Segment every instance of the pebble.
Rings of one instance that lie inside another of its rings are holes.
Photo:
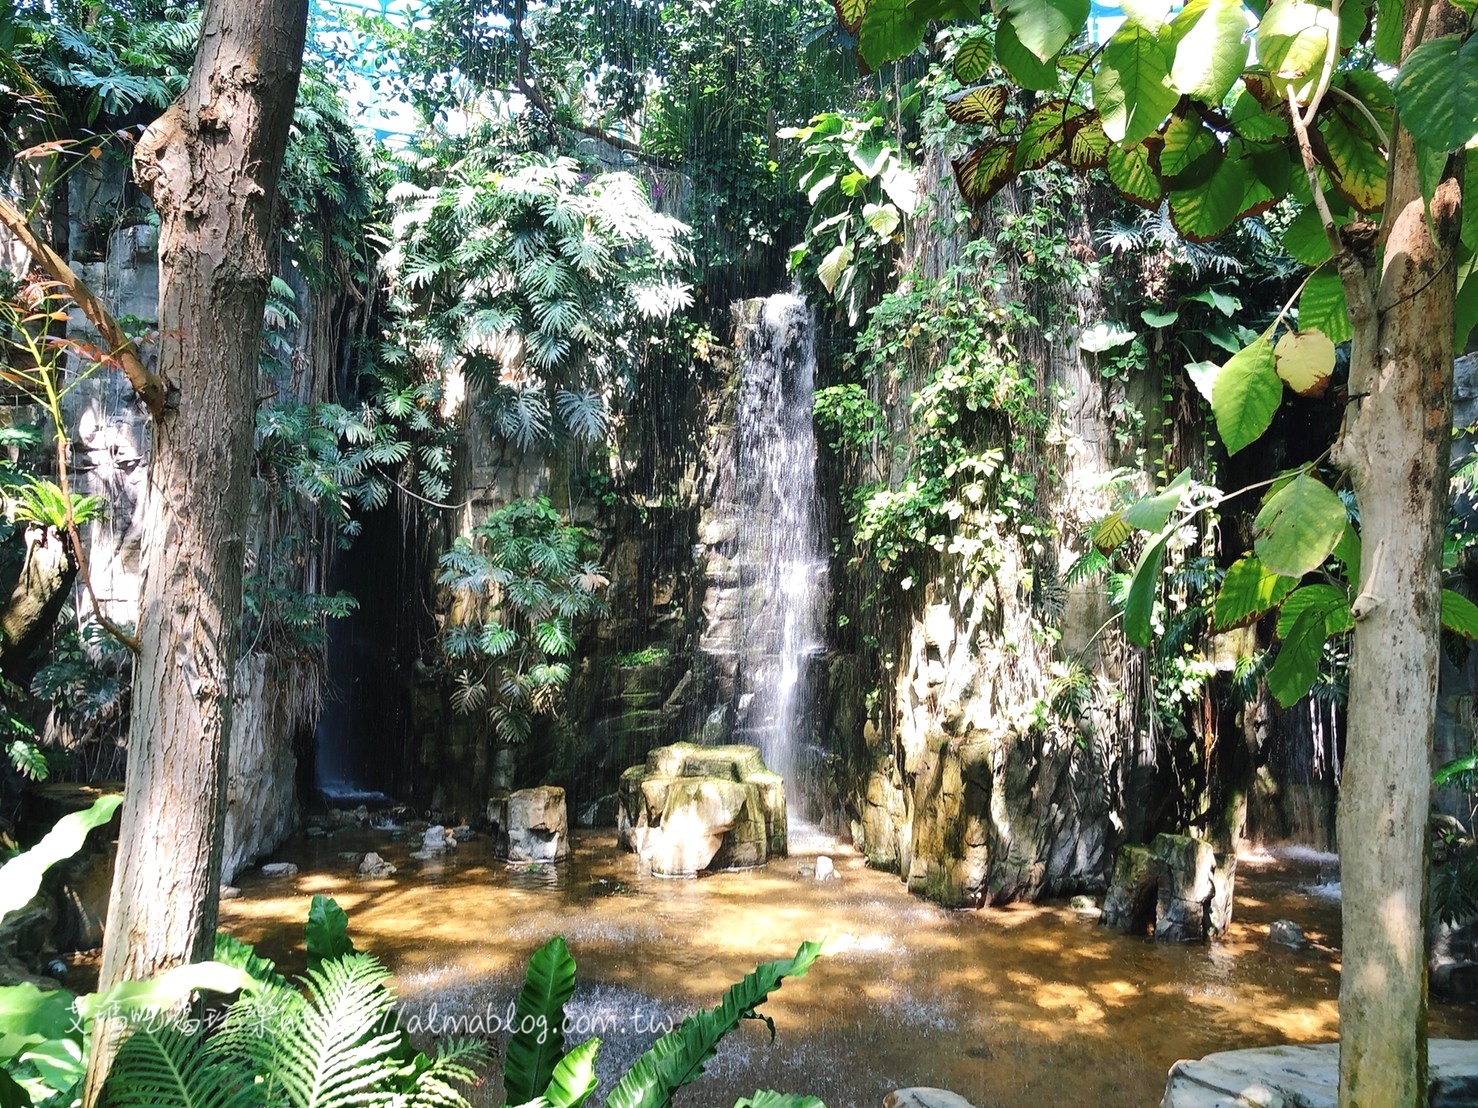
[[[273,878],[286,878],[296,876],[299,872],[296,864],[285,862],[263,864],[260,868],[260,872],[264,877]]]

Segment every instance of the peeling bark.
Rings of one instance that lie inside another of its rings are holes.
[[[179,394],[178,407],[159,420],[145,501],[144,565],[125,801],[101,974],[102,988],[211,955],[216,927],[233,673],[237,657],[248,492],[262,319],[271,273],[269,259],[276,188],[296,96],[306,21],[306,0],[207,0],[198,50],[185,95],[146,131],[135,154],[134,173],[160,213],[160,369]],[[101,1028],[95,1039],[85,1101],[96,1104],[111,1058],[111,1029]]]

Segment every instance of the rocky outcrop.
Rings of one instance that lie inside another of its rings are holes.
[[[1161,834],[1149,845],[1128,844],[1120,848],[1103,908],[1102,923],[1112,929],[1133,935],[1152,932],[1156,940],[1173,942],[1198,941],[1222,936],[1231,922],[1235,856],[1216,854],[1210,844],[1193,837]]]
[[[784,786],[780,777],[766,769],[756,748],[743,745],[707,747],[681,743],[653,750],[643,765],[631,767],[622,775],[618,798],[618,840],[625,849],[635,851],[657,876],[691,877],[701,871],[757,867],[788,852]]]
[[[512,864],[538,864],[559,862],[569,858],[568,816],[564,788],[552,786],[540,786],[493,798],[488,802],[487,817],[491,828],[494,854]]]
[[[1160,1108],[1276,1108],[1282,1106],[1305,1108],[1337,1108],[1339,1043],[1317,1045],[1281,1046],[1215,1053],[1195,1061],[1178,1061],[1171,1069]],[[1431,1108],[1464,1108],[1478,1102],[1478,1043],[1436,1038],[1428,1044],[1428,1102]]]

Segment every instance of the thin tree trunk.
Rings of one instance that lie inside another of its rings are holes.
[[[143,586],[120,848],[105,937],[101,985],[139,978],[212,954],[217,915],[233,669],[237,657],[251,447],[258,386],[257,369],[277,184],[297,89],[306,20],[306,0],[207,0],[198,52],[185,95],[143,137],[135,157],[135,176],[160,213],[160,370],[178,397],[178,408],[157,423],[147,491]],[[111,1060],[112,1035],[100,1029],[88,1081],[86,1102],[95,1104]]]
[[[1410,136],[1398,129],[1388,178],[1382,270],[1375,300],[1376,342],[1357,347],[1352,358],[1350,392],[1360,406],[1339,446],[1338,458],[1350,474],[1361,512],[1363,557],[1350,669],[1349,728],[1338,815],[1343,897],[1340,1087],[1341,1108],[1406,1108],[1427,1103],[1426,862],[1433,734],[1440,641],[1441,546],[1448,504],[1447,469],[1450,432],[1456,242],[1461,197],[1457,180],[1443,181],[1426,216]],[[1426,14],[1425,38],[1449,30],[1450,4],[1438,0]],[[1410,27],[1407,50],[1423,32]]]

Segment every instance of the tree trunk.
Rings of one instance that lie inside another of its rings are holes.
[[[18,669],[54,626],[69,596],[77,571],[64,535],[56,529],[33,523],[11,540],[11,545],[21,548],[13,582],[6,573],[0,575],[0,656],[0,674],[9,674],[13,680]]]
[[[1343,897],[1340,1087],[1341,1108],[1404,1108],[1426,1104],[1426,850],[1439,653],[1442,536],[1448,507],[1447,466],[1451,426],[1452,328],[1460,191],[1456,179],[1443,180],[1431,205],[1430,222],[1423,204],[1411,138],[1398,127],[1388,175],[1384,246],[1376,298],[1374,343],[1357,341],[1352,353],[1350,395],[1359,398],[1336,457],[1350,472],[1361,513],[1363,557],[1350,669],[1349,728],[1338,815]],[[1439,0],[1429,10],[1414,4],[1412,17],[1426,16],[1425,38],[1449,31],[1455,8]],[[1422,30],[1408,28],[1408,52]]]
[[[198,50],[185,95],[146,131],[135,156],[135,176],[160,213],[160,369],[178,403],[156,426],[148,480],[139,638],[118,863],[112,888],[100,985],[141,978],[212,953],[217,914],[233,672],[237,656],[251,451],[258,386],[258,362],[277,184],[296,95],[306,22],[306,0],[207,0]],[[104,1028],[95,1038],[86,1101],[95,1103],[111,1059],[111,1037]]]

